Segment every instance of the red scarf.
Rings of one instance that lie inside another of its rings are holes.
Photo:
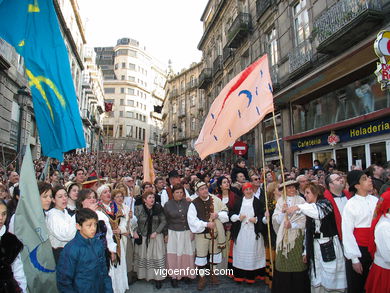
[[[375,213],[374,212],[374,217],[371,224],[370,233],[368,241],[368,249],[373,259],[376,251],[375,236],[375,228],[377,224],[382,216],[386,216],[390,208],[390,188],[388,188],[381,196],[378,201]]]
[[[342,219],[341,214],[336,203],[332,194],[329,190],[325,190],[324,195],[324,197],[330,201],[333,207],[335,218],[337,228],[340,241],[342,240],[342,234],[341,225]],[[346,190],[343,190],[343,192],[348,200],[351,198],[351,194]]]
[[[231,210],[233,209],[235,201],[235,193],[229,190],[228,198],[229,198],[227,205],[228,209]],[[223,196],[222,198],[222,194],[217,194],[217,197],[221,199],[222,202]]]

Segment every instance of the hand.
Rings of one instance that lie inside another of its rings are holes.
[[[288,208],[287,203],[284,203],[282,209],[282,213],[285,213]]]
[[[120,229],[118,228],[119,229],[114,229],[112,230],[115,235],[120,235]]]
[[[218,213],[211,213],[210,216],[210,220],[213,220],[218,218]]]
[[[257,221],[257,218],[255,217],[251,217],[253,218],[249,218],[249,222],[254,223],[258,222]]]
[[[307,261],[307,256],[305,255],[303,255],[303,263],[305,263],[306,265]]]
[[[150,237],[151,239],[155,239],[157,235],[157,233],[155,232],[151,234]]]
[[[362,264],[359,262],[360,263],[352,264],[353,270],[357,273],[362,275],[363,273],[363,271]]]
[[[167,243],[168,241],[168,235],[165,235],[164,238],[164,242]]]
[[[186,201],[191,202],[193,200],[189,197],[186,197]]]
[[[286,220],[284,224],[285,229],[290,229],[291,227],[291,222],[288,220]]]
[[[133,233],[133,237],[134,239],[138,239],[139,237],[138,233],[135,231]]]
[[[268,209],[267,211],[266,209],[265,216],[267,219],[267,221],[270,216]]]
[[[288,215],[292,215],[293,214],[300,209],[296,206],[293,206],[289,208],[288,207],[286,211]]]
[[[111,261],[114,262],[115,262],[116,258],[116,253],[111,252]]]
[[[207,228],[212,229],[216,228],[215,227],[215,223],[213,222],[208,222],[207,224]]]
[[[241,222],[246,218],[246,215],[240,214],[239,219]]]

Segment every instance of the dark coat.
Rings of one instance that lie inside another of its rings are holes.
[[[235,166],[232,171],[231,174],[231,178],[233,183],[236,182],[237,174],[239,173],[243,173],[246,179],[246,180],[250,181],[250,180],[247,168],[243,168]]]
[[[255,216],[256,218],[257,216],[257,222],[254,226],[254,232],[258,238],[260,236],[260,232],[263,236],[264,237],[266,233],[266,227],[263,223],[262,220],[264,216],[264,210],[265,208],[261,201],[255,197],[254,196],[253,205]],[[231,239],[235,242],[238,236],[241,226],[241,221],[237,221],[233,223],[232,228],[231,235]],[[236,199],[233,210],[229,211],[229,219],[233,214],[239,215],[242,204],[242,198],[236,198]]]
[[[75,238],[66,244],[59,258],[56,270],[57,274],[57,287],[61,293],[69,292],[76,293],[113,293],[112,282],[107,269],[105,258],[105,251],[102,242],[99,238],[85,239],[78,231]]]

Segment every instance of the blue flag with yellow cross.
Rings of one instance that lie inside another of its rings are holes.
[[[68,53],[60,29],[58,20],[54,6],[53,0],[0,0],[0,37],[12,45],[20,55],[24,57],[26,73],[28,80],[28,84],[31,89],[34,109],[43,155],[63,160],[63,153],[73,149],[85,147],[85,141],[75,88],[72,78]]]

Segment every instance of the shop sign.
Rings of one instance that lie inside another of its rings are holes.
[[[267,157],[279,155],[277,144],[277,142],[275,141],[271,141],[273,142],[265,143],[263,148],[264,150],[264,156]],[[282,144],[281,147],[282,149]]]
[[[337,143],[347,142],[353,140],[361,139],[373,136],[382,135],[380,134],[390,133],[390,116],[382,119],[369,122],[352,127],[330,132],[322,135],[303,138],[291,142],[292,150],[294,152],[317,147],[330,145],[333,146]]]
[[[379,61],[377,64],[377,69],[375,72],[378,81],[381,85],[382,91],[390,87],[390,31],[381,31],[378,35],[374,43],[374,48],[375,52],[379,59]]]

